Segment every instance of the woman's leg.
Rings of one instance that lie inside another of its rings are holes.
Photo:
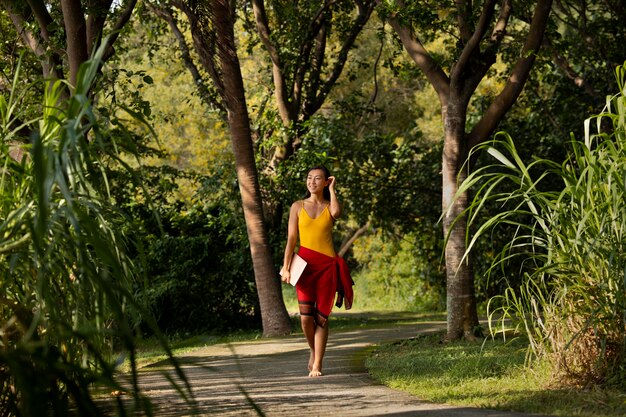
[[[312,369],[315,357],[315,342],[316,324],[313,316],[301,315],[301,323],[302,329],[308,344],[310,348],[310,356],[308,366],[308,370],[311,371]]]
[[[319,326],[315,326],[314,337],[314,348],[312,352],[313,356],[313,362],[310,368],[309,377],[317,377],[322,375],[322,364],[324,356],[328,338],[329,331],[328,327],[328,323],[323,327]]]

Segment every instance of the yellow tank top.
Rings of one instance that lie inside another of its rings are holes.
[[[307,248],[321,253],[331,257],[336,257],[333,243],[332,234],[333,220],[327,205],[320,215],[314,219],[310,217],[304,208],[303,202],[298,218],[298,225],[300,245]]]

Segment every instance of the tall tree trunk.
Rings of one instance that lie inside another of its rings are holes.
[[[468,155],[467,143],[464,132],[466,104],[456,104],[457,99],[451,97],[447,109],[444,113],[444,124],[445,130],[442,172],[442,206],[444,239],[447,239],[445,251],[447,300],[447,340],[454,340],[462,338],[470,339],[480,334],[474,289],[474,279],[472,265],[468,256],[463,260],[466,250],[466,233],[467,221],[466,216],[461,214],[468,208],[469,196],[467,192],[457,195],[458,189],[467,176],[467,167],[463,168]]]
[[[224,86],[224,100],[226,105],[237,174],[252,258],[263,323],[263,332],[265,336],[283,335],[291,332],[291,324],[282,299],[281,285],[272,260],[268,237],[264,222],[262,203],[252,142],[249,117],[246,104],[241,70],[236,51],[233,23],[228,0],[213,0],[213,11],[215,15],[217,40]]]
[[[444,124],[443,183],[442,203],[444,236],[447,240],[445,252],[447,284],[448,339],[471,338],[480,333],[474,290],[474,279],[470,259],[463,259],[466,249],[466,234],[467,219],[462,215],[469,202],[468,194],[455,196],[459,187],[476,161],[478,153],[473,154],[465,172],[460,171],[472,147],[487,140],[517,99],[528,77],[541,44],[551,10],[552,0],[538,0],[518,59],[511,71],[510,78],[468,134],[465,129],[468,104],[480,82],[494,63],[509,25],[513,9],[513,0],[494,1],[486,0],[479,12],[475,13],[471,3],[463,1],[456,2],[455,12],[459,34],[459,45],[463,46],[448,76],[443,69],[425,47],[410,21],[406,22],[397,18],[397,10],[392,9],[387,19],[398,35],[409,55],[426,76],[439,96]],[[500,2],[499,13],[495,6]],[[396,2],[400,6],[404,7],[403,2]],[[489,28],[493,31],[488,35]]]
[[[69,66],[69,80],[72,85],[75,86],[80,65],[88,59],[87,30],[84,14],[81,3],[73,0],[61,0],[61,6],[65,27],[67,51],[67,55]]]

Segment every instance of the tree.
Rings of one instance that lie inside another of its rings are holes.
[[[40,60],[44,78],[68,79],[73,86],[76,81],[80,65],[85,62],[100,45],[105,41],[105,51],[102,57],[102,63],[106,62],[114,53],[113,46],[121,31],[129,21],[138,0],[125,0],[114,4],[114,0],[92,0],[85,2],[78,0],[62,0],[58,3],[41,0],[34,0],[26,2],[18,0],[0,0],[0,3],[8,13],[23,42]]]
[[[291,330],[291,324],[282,299],[281,285],[275,270],[265,221],[256,165],[244,86],[238,55],[234,29],[237,16],[235,6],[237,2],[226,0],[213,0],[203,4],[192,1],[175,0],[166,4],[152,3],[151,7],[167,20],[170,27],[175,34],[182,34],[172,9],[174,7],[182,12],[187,19],[193,41],[193,45],[203,69],[208,73],[217,94],[213,100],[206,89],[203,98],[214,103],[216,108],[226,109],[226,120],[230,129],[232,147],[234,155],[242,206],[246,224],[262,318],[263,332],[265,336],[288,334]],[[190,50],[182,35],[178,39],[184,54]],[[187,68],[196,68],[189,53]]]
[[[268,52],[271,61],[276,105],[282,126],[278,145],[270,147],[269,155],[257,155],[269,179],[275,177],[277,166],[293,155],[306,128],[307,121],[319,110],[341,74],[357,36],[371,15],[374,5],[373,1],[357,1],[325,2],[321,5],[310,3],[292,5],[273,1],[268,14],[264,2],[256,0],[251,3],[255,20],[241,22],[247,27],[256,29],[263,45]],[[151,2],[151,9],[168,23],[181,48],[183,60],[198,85],[201,97],[217,109],[228,108],[225,98],[225,71],[219,69],[211,55],[217,53],[209,40],[216,40],[218,23],[214,22],[211,31],[206,31],[210,25],[201,23],[201,7],[192,7],[191,2],[172,1],[168,4]],[[279,193],[274,193],[275,181],[269,180],[264,190],[267,197],[258,199],[265,223],[273,230],[280,230],[282,215],[282,201]],[[195,50],[202,66],[212,79],[217,94],[213,96],[203,83],[202,75],[194,61],[180,24],[170,6],[177,8],[187,16]],[[274,128],[251,131],[247,110],[245,120],[227,120],[240,126],[246,125],[251,137],[245,140],[252,146],[252,138],[269,141],[275,133]],[[257,278],[257,288],[260,300],[267,284],[273,286],[278,282],[275,278],[274,271],[270,278]],[[340,52],[334,56],[330,46],[339,45]],[[240,142],[236,145],[233,131],[233,150],[241,151]],[[233,1],[229,6],[233,9],[232,23],[233,27],[236,18]],[[254,164],[255,153],[251,153],[249,163]],[[238,93],[243,101],[245,92],[241,83],[242,91]],[[270,289],[268,296],[274,300],[274,289]],[[352,17],[355,3],[357,7],[356,16]],[[257,188],[260,178],[255,170]],[[259,40],[252,40],[250,48],[254,49],[254,44]],[[265,237],[263,245],[267,246],[269,238]],[[255,276],[264,271],[255,269]],[[243,107],[236,112],[240,118]],[[269,117],[261,111],[260,118]],[[246,187],[241,191],[257,189]],[[233,52],[237,48],[233,41]],[[246,171],[251,172],[252,164]]]
[[[332,89],[340,77],[347,61],[349,52],[353,48],[359,34],[367,23],[376,3],[372,1],[325,1],[321,4],[314,2],[297,3],[291,4],[278,1],[269,2],[271,14],[267,12],[264,0],[252,0],[256,28],[260,39],[271,61],[275,100],[279,115],[284,128],[291,133],[275,149],[270,164],[274,166],[287,158],[296,151],[307,121],[322,107]],[[351,15],[355,5],[357,12],[353,19]]]
[[[447,286],[447,339],[471,338],[478,334],[479,327],[474,290],[474,280],[471,258],[464,258],[466,247],[466,220],[464,213],[470,200],[469,191],[457,192],[477,160],[476,153],[466,166],[472,147],[487,140],[516,101],[528,77],[542,42],[553,0],[538,0],[530,11],[521,6],[514,12],[512,0],[486,0],[480,5],[467,1],[446,2],[440,4],[437,10],[433,10],[432,5],[421,1],[407,1],[385,2],[382,12],[399,37],[409,56],[422,71],[438,94],[444,127],[442,178],[442,203],[443,233],[447,240],[445,255]],[[503,51],[516,47],[518,51],[515,61],[510,67],[508,79],[475,124],[467,131],[469,105],[478,87]],[[448,74],[443,61],[427,49],[425,41],[441,31],[453,34]],[[505,42],[507,33],[516,31],[525,20],[529,22],[520,44]],[[532,18],[524,19],[531,12]]]

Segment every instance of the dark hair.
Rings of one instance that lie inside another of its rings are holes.
[[[330,172],[325,166],[321,165],[318,165],[311,168],[307,171],[307,176],[311,171],[316,170],[322,170],[325,176],[325,179],[327,179],[331,176]],[[325,185],[323,192],[323,198],[326,200],[330,201],[330,194],[329,187]],[[311,196],[311,192],[307,189],[305,196],[305,199]]]

